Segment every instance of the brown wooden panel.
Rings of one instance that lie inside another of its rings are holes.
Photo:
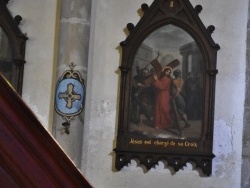
[[[0,92],[0,178],[1,187],[51,187],[49,188],[57,187],[79,187],[88,188],[92,187],[90,184],[63,151],[48,132],[44,128],[32,112],[17,93],[13,90],[4,78],[0,74],[0,83],[1,87]]]

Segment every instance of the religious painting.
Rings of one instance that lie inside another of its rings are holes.
[[[212,171],[212,161],[214,157],[213,151],[213,133],[215,82],[217,73],[216,64],[217,52],[220,47],[212,40],[212,34],[215,29],[213,25],[205,27],[199,17],[202,8],[201,4],[193,7],[189,0],[154,0],[150,7],[146,4],[142,4],[141,9],[143,14],[140,20],[135,26],[131,23],[126,24],[129,34],[126,39],[120,43],[122,50],[122,55],[120,69],[120,97],[116,146],[114,150],[116,154],[115,163],[115,167],[119,170],[128,164],[134,158],[138,159],[140,164],[145,165],[148,170],[155,166],[161,160],[167,161],[167,165],[172,167],[176,172],[191,161],[196,163],[196,167],[202,169],[203,173],[209,176]]]
[[[203,64],[203,58],[198,46],[192,37],[187,32],[180,28],[170,24],[158,29],[149,35],[143,42],[136,52],[133,64],[133,68],[131,90],[130,131],[135,133],[151,137],[166,138],[181,138],[194,137],[198,138],[201,136],[202,102]]]
[[[2,28],[0,26],[0,69],[1,73],[5,76],[6,79],[11,80],[12,76],[12,66],[13,66],[11,54],[11,49],[9,40],[6,34]]]
[[[0,0],[0,13],[1,11],[0,18],[0,72],[6,79],[12,87],[12,88],[16,90],[19,95],[22,95],[23,76],[24,72],[25,56],[25,52],[26,40],[28,40],[26,34],[23,34],[19,27],[20,22],[22,21],[22,18],[19,14],[12,18],[12,15],[8,9],[7,5],[8,1]]]

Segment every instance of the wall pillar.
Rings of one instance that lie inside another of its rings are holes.
[[[72,61],[76,65],[77,66],[73,69],[79,71],[86,84],[87,75],[88,59],[89,33],[90,35],[90,22],[91,0],[61,0],[61,12],[59,28],[59,38],[58,57],[57,78],[57,82],[65,71],[70,69],[69,66]],[[79,169],[81,164],[82,146],[82,141],[84,121],[84,110],[70,122],[69,134],[66,133],[62,123],[66,121],[55,111],[54,114],[53,135],[57,141],[67,154],[72,160]]]

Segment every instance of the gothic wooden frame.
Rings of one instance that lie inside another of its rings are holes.
[[[0,0],[0,25],[1,27],[5,32],[9,40],[9,42],[11,47],[12,63],[16,66],[13,66],[12,73],[12,77],[9,81],[18,93],[21,95],[22,93],[23,76],[25,60],[25,52],[26,40],[28,39],[26,35],[22,33],[18,26],[23,18],[19,15],[18,15],[13,18],[7,7],[6,7],[9,0]]]
[[[202,169],[203,173],[209,176],[212,171],[212,160],[215,156],[212,152],[213,148],[214,113],[215,87],[216,74],[218,73],[216,68],[217,52],[220,48],[213,40],[211,36],[215,28],[212,25],[206,28],[203,24],[198,15],[202,11],[202,6],[198,5],[194,8],[188,0],[155,0],[150,7],[146,4],[142,4],[141,8],[144,14],[136,26],[130,23],[126,26],[130,33],[126,40],[120,43],[122,50],[122,60],[120,68],[121,73],[121,77],[119,113],[117,140],[116,148],[113,150],[116,152],[115,167],[119,170],[135,158],[139,159],[140,163],[145,165],[148,170],[158,163],[161,160],[166,160],[169,166],[171,166],[177,171],[191,161],[195,162],[197,167]],[[136,52],[142,43],[151,33],[164,26],[170,24],[179,27],[189,34],[197,44],[202,54],[204,66],[203,73],[202,111],[201,126],[201,133],[199,138],[170,139],[166,138],[161,138],[157,140],[170,144],[173,143],[173,147],[169,147],[163,148],[152,145],[154,138],[146,138],[140,135],[135,135],[129,132],[130,111],[131,99],[131,94],[133,63]],[[186,142],[193,143],[198,147],[176,147],[180,143]],[[152,144],[144,144],[149,142]]]

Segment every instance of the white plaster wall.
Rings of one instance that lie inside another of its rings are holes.
[[[22,96],[29,106],[35,113],[46,129],[51,130],[51,122],[54,97],[52,97],[54,92],[54,74],[53,70],[56,60],[55,44],[57,39],[56,31],[57,5],[57,0],[10,0],[7,5],[13,16],[17,15],[21,15],[23,19],[20,25],[20,28],[23,33],[27,33],[28,39],[26,43],[26,53],[25,58],[26,62],[24,71],[23,90]]]
[[[201,4],[203,8],[200,16],[205,26],[214,25],[216,29],[212,37],[221,47],[218,53],[218,69],[216,93],[214,150],[216,157],[213,162],[213,172],[211,177],[201,177],[197,171],[192,169],[192,165],[188,163],[187,167],[173,175],[171,171],[165,168],[162,162],[155,168],[146,173],[142,167],[138,167],[136,161],[131,161],[130,165],[117,172],[114,168],[114,155],[112,151],[115,146],[115,142],[117,127],[117,118],[119,81],[118,68],[120,60],[119,42],[123,41],[126,37],[124,29],[129,22],[136,24],[139,20],[138,10],[142,3],[152,4],[152,0],[93,0],[91,23],[91,33],[89,59],[87,91],[85,111],[85,121],[83,139],[82,171],[96,188],[119,188],[123,187],[132,188],[160,188],[164,187],[177,188],[183,187],[188,188],[240,188],[240,182],[243,114],[245,86],[246,42],[246,32],[248,0],[197,0],[190,0],[193,5]],[[55,46],[57,39],[55,32],[57,28],[56,20],[57,0],[10,0],[8,6],[14,15],[19,14],[23,17],[20,27],[23,32],[28,34],[28,38],[26,50],[26,60],[23,92],[22,96],[48,130],[50,123],[50,115],[53,111],[54,75],[53,68],[57,52]]]
[[[117,119],[119,80],[117,72],[120,60],[119,42],[123,41],[126,37],[124,29],[129,22],[136,24],[139,20],[138,10],[142,3],[152,4],[152,0],[124,0],[120,1],[116,0],[93,0],[89,61],[86,105],[82,164],[82,170],[87,177],[93,184],[96,188],[118,188],[122,187],[133,188],[160,188],[165,187],[178,188],[182,187],[189,188],[203,187],[204,188],[240,188],[242,135],[245,85],[246,43],[246,33],[248,0],[219,0],[190,0],[193,5],[201,4],[204,8],[200,15],[205,26],[214,25],[216,29],[212,37],[221,47],[218,53],[218,67],[219,73],[217,77],[215,113],[215,122],[214,153],[216,157],[213,161],[213,172],[211,177],[201,177],[197,171],[192,169],[192,165],[188,164],[186,168],[173,175],[169,169],[164,168],[164,164],[161,161],[158,166],[146,173],[143,168],[137,166],[136,161],[131,161],[131,164],[118,172],[114,170],[114,154],[112,151],[115,146],[115,136],[117,128]]]

